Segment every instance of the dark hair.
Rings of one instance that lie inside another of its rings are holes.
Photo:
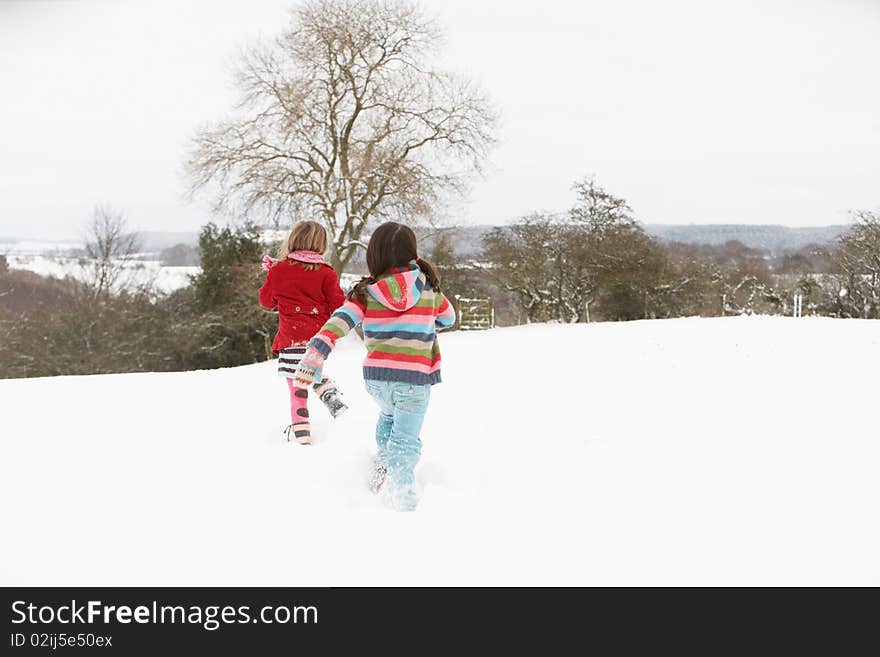
[[[427,281],[433,290],[440,292],[440,276],[430,262],[418,257],[417,239],[412,229],[405,225],[395,222],[385,222],[372,233],[367,249],[366,260],[369,275],[364,277],[357,283],[349,294],[349,298],[367,304],[367,286],[375,282],[384,274],[393,268],[406,266],[409,262],[414,261],[425,275]]]

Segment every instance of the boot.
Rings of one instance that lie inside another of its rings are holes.
[[[383,465],[376,465],[371,475],[369,482],[369,488],[372,493],[378,493],[384,484],[387,472],[387,467]]]
[[[289,425],[283,432],[286,436],[289,443],[293,440],[302,445],[311,445],[310,424],[307,422],[303,423],[297,423]]]
[[[348,409],[347,405],[342,401],[339,391],[334,381],[324,377],[321,381],[313,386],[314,391],[327,408],[333,419],[337,418]]]

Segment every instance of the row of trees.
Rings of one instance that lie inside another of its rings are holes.
[[[590,178],[575,184],[576,202],[564,215],[531,214],[508,226],[495,228],[485,236],[483,253],[470,264],[457,261],[450,238],[435,240],[434,256],[446,276],[448,290],[467,296],[490,296],[496,299],[500,323],[552,321],[570,322],[748,314],[788,314],[795,294],[802,296],[804,313],[841,317],[880,318],[880,216],[867,212],[858,213],[855,223],[834,248],[815,248],[774,258],[769,254],[734,242],[719,246],[660,243],[648,236],[634,219],[626,201],[605,191]]]
[[[495,228],[486,237],[483,264],[478,265],[486,275],[514,297],[528,321],[584,322],[590,319],[591,307],[597,304],[608,312],[614,307],[614,320],[645,314],[652,295],[661,293],[651,282],[664,265],[659,247],[641,229],[631,216],[631,210],[623,200],[607,193],[591,180],[576,184],[577,203],[565,217],[534,213],[511,226]]]
[[[793,294],[801,294],[805,313],[844,317],[880,318],[880,215],[864,212],[835,248],[773,259],[763,252],[733,242],[719,247],[659,243],[647,236],[633,218],[627,203],[588,180],[576,184],[576,205],[564,216],[535,214],[486,234],[482,255],[471,263],[456,257],[455,241],[447,230],[434,233],[431,255],[443,275],[446,294],[493,297],[500,324],[548,321],[574,322],[754,313],[788,314]],[[199,245],[201,269],[188,286],[165,296],[127,277],[127,265],[137,248],[120,215],[99,209],[93,221],[81,279],[56,280],[9,268],[0,258],[0,377],[139,371],[185,370],[239,365],[267,360],[277,318],[256,304],[256,291],[264,278],[258,263],[269,245],[261,244],[259,228],[248,224],[236,227],[209,224],[201,230]]]

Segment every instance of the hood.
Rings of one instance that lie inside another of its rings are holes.
[[[367,290],[372,297],[386,308],[397,311],[404,311],[409,309],[417,303],[425,286],[425,278],[419,267],[413,261],[406,266],[401,268],[392,269],[390,273],[382,277],[376,282],[367,286]]]

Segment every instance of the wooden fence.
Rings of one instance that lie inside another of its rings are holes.
[[[486,330],[494,327],[494,308],[491,299],[467,298],[456,296],[455,300],[458,312],[458,328],[461,330]]]

